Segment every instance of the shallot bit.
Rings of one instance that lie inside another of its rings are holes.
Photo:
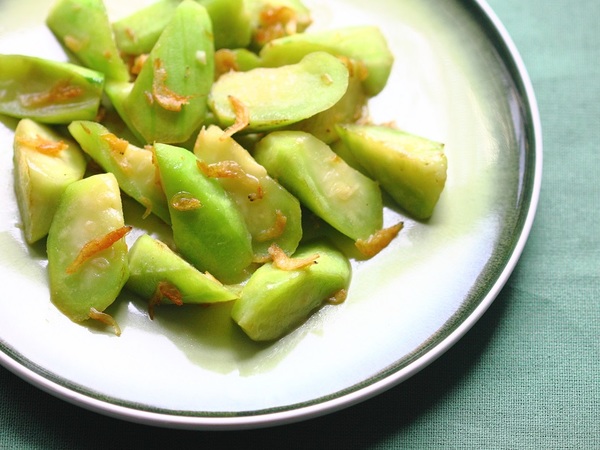
[[[360,239],[356,240],[355,245],[360,252],[366,257],[370,258],[378,254],[382,250],[388,246],[390,242],[394,239],[403,227],[403,222],[399,222],[399,223],[390,227],[382,229],[372,235],[367,240]]]
[[[166,84],[167,78],[167,70],[163,67],[161,59],[154,59],[154,77],[152,85],[152,98],[164,109],[170,111],[177,112],[181,111],[183,105],[188,104],[191,97],[180,95],[171,90]]]
[[[277,244],[273,244],[269,247],[268,252],[272,259],[274,266],[281,270],[288,271],[304,269],[314,264],[317,264],[317,259],[319,258],[319,254],[314,254],[304,258],[295,258],[288,256]]]
[[[183,192],[179,192],[172,197],[170,203],[173,208],[178,211],[190,211],[195,210],[202,207],[200,200],[192,196],[190,193],[181,191]]]
[[[75,259],[66,269],[67,274],[73,274],[87,261],[100,252],[111,247],[114,244],[128,234],[132,228],[131,226],[123,226],[108,233],[100,237],[91,240],[84,245]]]
[[[63,103],[76,98],[84,94],[84,89],[79,86],[72,85],[69,80],[60,80],[47,91],[33,94],[24,94],[19,97],[19,101],[26,107],[36,108],[57,103]]]
[[[233,96],[229,95],[228,98],[232,108],[235,115],[235,121],[232,125],[225,129],[223,135],[221,139],[225,139],[240,131],[244,129],[248,126],[250,121],[249,114],[249,110],[247,106],[240,100]]]
[[[271,228],[261,231],[256,237],[257,242],[263,242],[277,238],[283,234],[287,222],[287,218],[279,209],[275,213],[275,222]]]
[[[114,318],[110,315],[106,313],[99,311],[95,308],[91,307],[89,313],[89,318],[91,319],[100,321],[100,322],[112,327],[116,336],[121,336],[121,330],[118,324]]]
[[[175,305],[179,306],[183,305],[182,295],[179,289],[173,284],[167,281],[162,281],[158,283],[157,287],[153,296],[149,301],[148,312],[150,319],[154,319],[154,310],[156,306],[160,305],[163,299],[167,299]]]
[[[18,143],[34,149],[40,153],[50,156],[57,156],[59,153],[68,148],[68,144],[61,140],[57,141],[46,139],[39,135],[37,135],[33,138],[25,137],[17,137],[16,139]]]

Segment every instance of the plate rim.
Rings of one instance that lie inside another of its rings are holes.
[[[526,210],[511,251],[507,251],[509,257],[495,280],[473,310],[446,336],[414,361],[382,377],[376,375],[344,390],[298,405],[290,405],[276,410],[241,412],[229,415],[225,413],[213,416],[187,415],[177,415],[120,405],[87,395],[60,384],[45,376],[42,367],[39,371],[19,361],[21,357],[5,350],[4,340],[0,339],[0,364],[18,377],[47,393],[72,404],[103,415],[140,424],[177,429],[216,430],[235,430],[262,428],[293,423],[314,418],[342,410],[372,398],[398,385],[427,367],[445,353],[473,327],[496,299],[510,277],[522,254],[534,223],[541,190],[543,159],[542,127],[537,101],[531,80],[522,58],[508,31],[486,0],[465,0],[465,8],[475,8],[477,14],[491,26],[485,29],[488,34],[495,35],[495,39],[489,38],[496,50],[502,52],[502,60],[508,67],[512,80],[518,84],[517,89],[524,102],[522,109],[527,115],[526,121],[531,131],[526,140],[531,145],[530,154],[534,161],[529,196],[527,203],[521,206],[521,215]]]

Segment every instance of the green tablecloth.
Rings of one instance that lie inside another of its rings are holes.
[[[225,444],[238,447],[315,448],[321,447],[378,449],[397,448],[600,448],[600,193],[600,153],[597,148],[600,137],[600,35],[597,24],[600,13],[600,1],[571,2],[566,0],[489,0],[516,43],[530,73],[541,112],[545,146],[543,187],[535,225],[521,260],[502,293],[481,320],[457,345],[418,375],[378,397],[326,417],[270,429],[236,432],[196,432],[165,430],[123,422],[92,413],[45,394],[4,369],[0,369],[0,448],[121,448],[154,444],[179,447],[215,448]]]

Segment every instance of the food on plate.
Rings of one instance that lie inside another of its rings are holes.
[[[181,310],[216,303],[231,303],[231,319],[254,341],[273,341],[295,330],[325,303],[342,303],[350,292],[353,267],[385,251],[403,229],[404,220],[417,219],[425,227],[445,186],[447,163],[443,144],[387,126],[375,124],[369,114],[370,99],[383,93],[395,61],[382,30],[370,25],[311,31],[312,14],[300,0],[160,0],[114,22],[102,0],[57,0],[45,20],[71,62],[57,62],[34,56],[0,54],[0,113],[21,119],[14,133],[15,188],[26,243],[38,242],[46,236],[50,299],[73,322],[99,320],[121,333],[117,320],[105,311],[125,290],[148,303],[148,316],[153,319],[160,304]],[[144,223],[161,224],[165,238],[155,236]],[[401,218],[389,225],[388,211]],[[121,202],[125,195],[144,207],[135,209],[135,202]]]

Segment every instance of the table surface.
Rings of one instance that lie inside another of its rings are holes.
[[[0,367],[0,448],[98,448],[163,446],[216,448],[231,446],[306,448],[325,447],[375,449],[404,448],[600,448],[600,239],[598,235],[600,216],[600,183],[597,176],[600,168],[600,153],[596,147],[600,139],[600,34],[596,25],[600,12],[600,1],[590,0],[575,3],[564,0],[489,0],[490,5],[508,30],[524,60],[537,95],[544,136],[544,178],[535,224],[521,259],[504,289],[482,319],[449,352],[411,379],[377,397],[331,415],[291,425],[249,431],[207,432],[177,431],[127,423],[78,408],[39,390]]]

